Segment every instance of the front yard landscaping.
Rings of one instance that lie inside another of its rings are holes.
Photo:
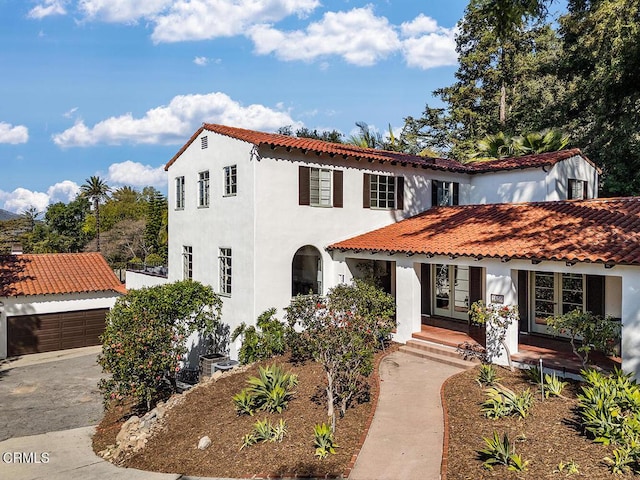
[[[580,423],[577,394],[581,393],[581,382],[569,382],[562,392],[563,397],[550,397],[542,401],[538,386],[531,383],[523,371],[512,372],[504,368],[496,368],[500,384],[517,393],[530,389],[533,399],[533,404],[526,418],[511,416],[495,419],[487,418],[482,411],[482,405],[487,399],[486,387],[478,384],[479,366],[450,378],[444,385],[444,396],[448,413],[449,435],[447,480],[506,479],[527,479],[588,478],[592,480],[619,478],[632,478],[631,472],[621,476],[613,473],[604,457],[614,457],[615,446],[596,443],[584,433]],[[493,438],[494,431],[502,441],[506,433],[510,443],[523,462],[528,462],[525,471],[514,471],[503,465],[494,465],[492,470],[483,467],[485,459],[478,453],[487,447],[484,438]]]

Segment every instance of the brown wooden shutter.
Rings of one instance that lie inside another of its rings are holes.
[[[363,176],[363,208],[370,208],[370,174],[366,173]]]
[[[299,166],[299,205],[310,205],[310,168],[303,166]]]
[[[453,185],[453,205],[459,205],[459,184],[458,182],[454,182]]]
[[[586,310],[591,312],[592,314],[604,317],[605,313],[605,277],[598,275],[586,275]]]
[[[529,332],[529,271],[523,270],[518,270],[518,290],[517,294],[518,298],[518,307],[520,319],[519,324],[519,331],[524,332]]]
[[[421,315],[431,315],[431,280],[430,282],[431,274],[431,264],[421,264],[421,276],[420,280],[421,284]]]
[[[396,209],[400,210],[404,210],[404,177],[396,177]]]
[[[333,207],[342,208],[343,206],[343,171],[339,170],[333,170]]]
[[[432,207],[437,207],[438,205],[438,191],[439,181],[436,180],[432,180]]]
[[[480,267],[469,267],[469,305],[479,300],[483,300],[483,293],[482,289],[483,283],[483,269]]]

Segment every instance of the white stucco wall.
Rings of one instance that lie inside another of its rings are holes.
[[[142,272],[126,271],[126,287],[128,290],[154,286],[161,285],[168,283],[169,279],[166,277],[157,276],[153,275],[149,275]]]
[[[22,315],[46,314],[95,309],[112,308],[120,294],[113,292],[93,292],[86,293],[51,295],[41,295],[10,297],[0,297],[0,358],[7,358],[7,317]]]
[[[588,182],[588,198],[598,198],[598,171],[580,156],[576,156],[556,163],[553,167],[541,167],[522,170],[513,170],[472,175],[470,183],[470,199],[468,203],[474,204],[497,203],[517,203],[526,202],[567,200],[567,193],[568,179],[584,180]]]

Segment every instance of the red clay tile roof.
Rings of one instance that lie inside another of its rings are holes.
[[[437,170],[473,174],[493,171],[550,166],[560,161],[582,154],[578,149],[492,161],[463,164],[455,160],[440,158],[433,158],[369,148],[362,148],[351,145],[326,142],[319,140],[268,133],[221,125],[205,123],[176,154],[165,166],[166,171],[196,138],[205,130],[241,140],[258,146],[277,147],[329,155],[330,157],[356,158],[364,160],[412,166]]]
[[[640,197],[512,204],[491,204],[433,208],[413,217],[388,226],[329,246],[329,250],[362,250],[439,255],[591,262],[640,265]]]
[[[126,294],[126,290],[100,253],[63,253],[61,254],[37,254],[9,255],[0,257],[0,296],[36,295],[112,291]]]

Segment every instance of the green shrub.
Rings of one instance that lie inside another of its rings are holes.
[[[265,367],[259,367],[259,377],[250,377],[247,381],[249,387],[244,389],[233,397],[237,413],[240,415],[244,414],[253,415],[256,410],[261,410],[280,413],[287,407],[290,400],[295,394],[294,390],[297,385],[298,380],[296,375],[284,372],[282,368],[275,365]]]
[[[151,253],[145,257],[144,263],[148,266],[154,266],[163,265],[164,261],[163,257],[160,255],[156,253]]]
[[[499,380],[495,367],[491,364],[481,364],[478,376],[477,381],[481,386],[491,386]]]
[[[242,440],[242,445],[240,449],[251,446],[259,442],[281,442],[287,433],[287,428],[285,420],[280,419],[278,423],[274,425],[266,418],[263,420],[259,420],[254,424],[252,432],[244,436]]]
[[[563,381],[557,377],[555,373],[550,374],[544,374],[544,389],[545,397],[548,398],[551,396],[562,397],[562,392],[564,388],[568,385],[568,382]]]
[[[236,411],[239,415],[247,414],[253,416],[256,407],[254,397],[250,389],[246,388],[239,393],[234,396],[233,399],[235,405]]]
[[[531,365],[529,368],[524,370],[524,374],[525,374],[528,381],[533,384],[540,385],[542,377],[540,368],[536,365]]]
[[[314,437],[315,455],[322,459],[326,458],[330,454],[336,454],[335,449],[339,447],[335,442],[333,432],[330,424],[322,423],[314,426]]]
[[[154,287],[132,290],[117,300],[107,317],[106,328],[101,337],[102,349],[98,361],[107,377],[98,382],[106,403],[112,400],[132,399],[137,407],[145,406],[148,411],[156,401],[176,391],[176,373],[179,369],[180,361],[187,350],[186,341],[189,334],[196,331],[206,334],[219,324],[220,318],[221,301],[212,288],[193,281],[183,281]]]
[[[242,344],[238,354],[238,357],[241,363],[245,364],[273,357],[284,353],[286,345],[285,342],[285,325],[275,317],[276,309],[270,308],[261,314],[256,321],[256,326],[248,326],[243,322],[235,329],[231,336],[231,341],[235,341],[238,337],[242,336]]]
[[[533,403],[533,397],[529,388],[519,394],[501,385],[487,389],[486,392],[488,399],[482,405],[482,410],[487,418],[501,418],[506,416],[515,415],[525,418]]]
[[[502,441],[495,430],[491,438],[484,438],[486,448],[479,452],[481,460],[484,460],[483,466],[491,471],[495,465],[505,465],[509,470],[518,471],[525,471],[529,462],[524,460],[515,452],[515,448],[509,441],[507,434],[504,434]]]

